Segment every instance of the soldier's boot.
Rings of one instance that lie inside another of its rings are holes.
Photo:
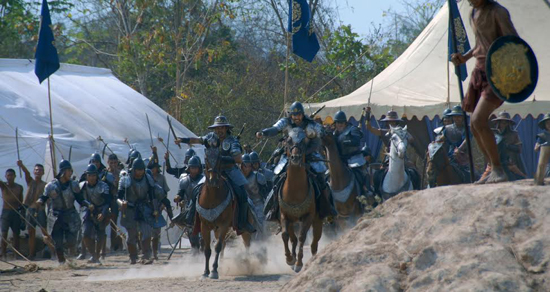
[[[58,260],[59,263],[61,264],[65,263],[66,259],[65,258],[63,249],[56,249],[56,253]]]
[[[28,241],[29,249],[29,258],[30,260],[34,260],[36,256],[36,229],[31,227],[28,230],[29,237]]]
[[[19,251],[20,249],[20,236],[15,234],[13,236],[13,246],[15,250]],[[19,256],[16,252],[15,257],[16,259],[20,257]]]
[[[95,253],[96,247],[96,245],[95,240],[89,237],[84,237],[83,240],[83,242],[86,246],[87,250],[89,250],[92,255],[92,256],[88,261],[88,263],[97,263],[99,262],[97,254]]]
[[[106,256],[107,245],[106,244],[106,237],[103,237],[102,242],[103,242],[101,246],[101,259],[103,259],[104,260]],[[98,253],[99,255],[99,252]]]
[[[132,265],[136,264],[138,255],[137,248],[135,244],[132,244],[128,243],[127,246],[128,246],[128,250],[130,259],[130,264]]]
[[[141,263],[145,265],[148,265],[153,263],[153,259],[151,257],[151,239],[150,237],[145,239],[141,242],[142,244],[142,248],[143,254],[142,258]]]
[[[98,243],[97,243],[95,252],[99,263],[99,257],[101,252],[103,251],[103,253],[101,255],[102,259],[105,259],[105,253],[104,255],[106,243],[106,237],[104,236],[100,236],[102,237],[99,237]]]
[[[85,240],[82,240],[81,245],[81,252],[77,257],[76,259],[79,260],[85,260],[87,257],[87,250],[86,245],[84,241]]]
[[[243,186],[239,187],[235,187],[235,192],[237,197],[239,214],[238,215],[238,229],[243,232],[253,233],[257,231],[255,228],[248,220],[248,216],[249,206],[246,191]]]
[[[152,244],[153,256],[154,260],[157,260],[158,262],[158,254],[159,242],[160,238],[156,237],[153,237],[152,240]]]

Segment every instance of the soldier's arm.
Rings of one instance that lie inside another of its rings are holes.
[[[173,217],[173,213],[171,204],[168,198],[166,197],[162,199],[161,202],[165,207],[168,215],[170,219],[171,221]]]
[[[507,9],[500,7],[499,8],[495,10],[495,18],[499,29],[502,34],[502,36],[507,36],[509,35],[518,36],[518,34],[511,20],[510,14],[509,13]]]
[[[29,171],[20,159],[18,162],[17,160],[17,164],[21,169],[24,172],[25,176],[25,180],[27,184],[27,185],[31,183],[33,179]]]
[[[179,138],[174,142],[178,145],[180,145],[180,143],[191,144],[204,144],[204,141],[202,137],[197,138],[193,137],[183,137]]]
[[[282,118],[273,125],[272,127],[266,128],[256,133],[257,138],[266,137],[270,137],[275,136],[283,130],[288,124],[288,118]]]
[[[521,153],[521,149],[523,144],[520,139],[518,134],[516,133],[515,132],[514,142],[507,145],[506,146],[508,150],[513,152],[520,153]]]

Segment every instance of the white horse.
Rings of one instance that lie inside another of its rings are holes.
[[[411,190],[413,189],[413,184],[410,177],[405,169],[405,156],[408,145],[409,135],[410,135],[407,131],[407,126],[403,127],[399,126],[395,127],[390,127],[390,131],[387,135],[391,135],[391,141],[389,157],[389,164],[387,173],[384,178],[381,189],[382,196],[385,200],[390,198],[401,192]]]

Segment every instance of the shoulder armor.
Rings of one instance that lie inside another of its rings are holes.
[[[179,190],[185,190],[187,188],[191,181],[190,177],[187,175],[188,176],[183,176],[183,174],[181,179],[180,177],[179,184]]]
[[[147,182],[149,186],[155,186],[156,183],[152,176],[146,173],[145,175],[146,175]]]
[[[112,174],[109,172],[107,172],[105,176],[105,182],[110,184],[114,184],[115,179],[113,174]]]
[[[241,148],[241,146],[239,140],[233,136],[230,136],[223,142],[228,141],[230,144],[230,152],[232,156],[238,155],[242,153]],[[229,138],[229,142],[228,140]]]
[[[122,176],[121,175],[119,182],[119,190],[121,189],[125,189],[131,186],[131,181],[132,183],[130,176],[126,175]]]
[[[87,182],[88,181],[83,181],[79,183],[79,188],[82,189],[83,189],[85,185]]]
[[[317,138],[318,137],[320,138],[323,132],[323,129],[321,125],[317,123],[313,122],[309,122],[305,129],[306,135],[309,139]]]
[[[258,183],[262,185],[266,185],[267,181],[265,176],[261,173],[259,172],[255,172],[256,178]]]
[[[98,187],[99,187],[101,191],[101,193],[103,193],[108,194],[109,192],[109,188],[108,184],[102,181],[100,181],[99,180],[97,188]]]
[[[46,185],[45,190],[46,195],[50,194],[53,191],[57,191],[57,187],[56,180],[53,180]]]
[[[128,176],[128,172],[127,171],[123,169],[123,170],[120,171],[119,175],[121,178],[125,176]]]
[[[189,174],[185,172],[181,174],[179,178],[179,180],[183,179],[188,176],[189,176]]]
[[[81,190],[78,182],[73,180],[71,182],[71,188],[74,193],[79,193]]]

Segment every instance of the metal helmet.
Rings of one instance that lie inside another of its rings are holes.
[[[98,174],[98,170],[95,164],[92,163],[88,165],[86,170],[86,174],[96,174],[96,175]]]
[[[196,155],[196,153],[194,149],[190,148],[185,152],[185,158],[190,158]]]
[[[202,164],[200,159],[201,158],[195,155],[191,157],[188,162],[188,167],[197,167],[202,168]]]
[[[362,153],[364,157],[369,156],[373,155],[371,153],[371,149],[367,146],[369,145],[365,145],[361,150]]]
[[[242,163],[245,164],[250,164],[252,163],[251,158],[249,154],[246,154],[242,155]]]
[[[290,107],[289,109],[290,115],[304,114],[304,109],[303,105],[299,102],[294,102]]]
[[[91,155],[90,162],[91,163],[95,161],[99,162],[100,164],[102,161],[102,159],[100,154],[98,153],[94,153]]]
[[[145,164],[141,157],[137,157],[133,162],[132,166],[132,170],[137,170],[142,169],[140,170],[145,170]]]
[[[459,105],[457,105],[453,107],[451,111],[451,112],[447,115],[451,117],[454,116],[463,116],[463,111],[461,106]]]
[[[214,123],[208,127],[208,129],[212,129],[218,127],[226,127],[233,128],[234,126],[230,124],[227,118],[227,117],[224,116],[220,114],[214,119]]]
[[[259,154],[254,151],[249,154],[249,156],[252,164],[253,163],[260,163],[260,159]]]
[[[448,108],[444,110],[442,116],[442,118],[448,117],[448,115],[453,111],[449,108]]]
[[[139,157],[141,158],[141,154],[137,150],[133,149],[130,149],[126,163],[127,164],[129,165],[134,160]]]
[[[63,159],[59,164],[59,171],[56,177],[57,178],[58,178],[63,174],[65,170],[72,169],[72,165],[71,165],[70,161],[66,160]]]
[[[340,110],[340,111],[337,112],[334,117],[334,122],[341,122],[345,123],[347,122],[347,118],[345,112],[344,112]]]

